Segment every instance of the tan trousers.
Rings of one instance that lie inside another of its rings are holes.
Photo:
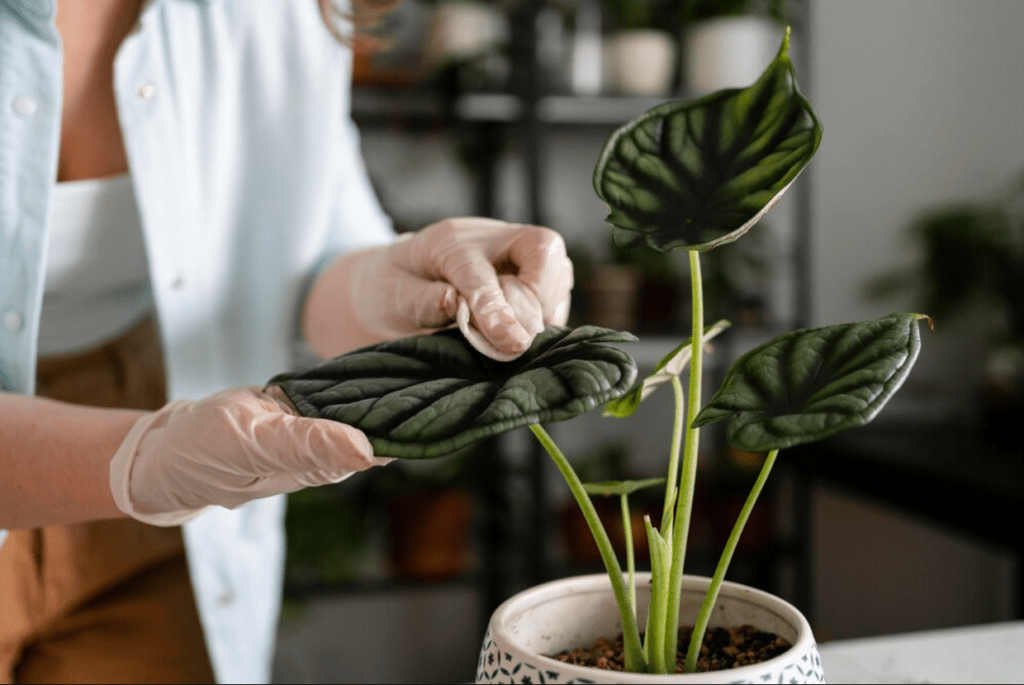
[[[12,531],[0,551],[0,683],[185,683],[214,682],[186,564],[181,529],[152,527],[127,518],[37,529]],[[39,361],[37,394],[67,402],[106,407],[156,409],[166,401],[160,348],[154,325],[148,320],[115,341],[83,353]]]

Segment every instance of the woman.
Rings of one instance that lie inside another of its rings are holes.
[[[562,241],[550,230],[481,219],[449,219],[396,242],[367,182],[348,110],[349,49],[332,35],[315,0],[94,0],[90,3],[0,0],[0,468],[0,651],[0,682],[267,681],[283,570],[282,493],[338,480],[383,461],[375,457],[363,433],[344,425],[298,417],[283,396],[262,391],[264,381],[289,366],[291,347],[300,334],[318,355],[331,356],[360,345],[449,325],[460,303],[468,304],[483,348],[494,354],[521,354],[544,323],[565,323],[573,274]],[[513,311],[498,282],[524,295]]]

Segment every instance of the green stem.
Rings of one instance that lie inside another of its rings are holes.
[[[629,598],[622,571],[609,538],[592,503],[581,482],[566,458],[545,430],[538,424],[529,426],[550,455],[569,487],[591,531],[607,570],[622,622],[626,670],[637,672],[646,672],[647,666],[640,640],[638,627],[635,615],[629,609]]]
[[[623,520],[624,539],[627,559],[627,566],[630,610],[634,617],[636,616],[636,597],[635,564],[631,519],[627,493],[620,495],[620,504]]]
[[[649,671],[653,673],[666,673],[667,669],[664,659],[664,631],[667,619],[665,600],[668,594],[668,579],[671,562],[669,549],[664,537],[651,525],[650,516],[645,516],[645,522],[651,554],[651,593],[644,647]]]
[[[743,530],[774,463],[779,450],[772,450],[766,457],[760,473],[737,519],[718,564],[700,610],[690,641],[685,664],[685,672],[694,672],[699,650],[726,573]]]
[[[699,443],[699,429],[691,427],[701,407],[701,389],[703,358],[703,295],[699,253],[692,249],[689,254],[691,285],[692,322],[691,339],[691,352],[683,465],[672,540],[672,558],[668,612],[664,646],[666,662],[674,670],[679,628],[679,614],[684,566],[696,479]]]
[[[671,530],[673,511],[675,507],[679,465],[679,458],[684,431],[684,416],[686,404],[681,382],[678,376],[672,375],[671,382],[675,397],[675,411],[669,464],[661,525],[661,530]]]

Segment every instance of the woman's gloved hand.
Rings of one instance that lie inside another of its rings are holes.
[[[449,326],[455,323],[461,305],[467,310],[466,325],[480,335],[469,340],[485,354],[513,358],[524,352],[546,324],[564,325],[567,320],[574,274],[561,235],[547,228],[481,218],[457,218],[438,222],[388,245],[345,255],[328,267],[310,291],[304,315],[306,336],[315,352],[327,358],[352,348]]]
[[[387,458],[375,457],[367,437],[358,429],[333,421],[300,417],[279,388],[246,387],[229,390],[197,401],[178,400],[140,418],[132,427],[110,463],[110,483],[115,502],[122,511],[143,522],[163,526],[181,525],[213,505],[233,508],[251,500],[342,480],[353,473],[392,461]]]

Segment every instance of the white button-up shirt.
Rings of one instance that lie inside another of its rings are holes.
[[[312,274],[335,254],[392,239],[391,225],[374,197],[360,157],[357,134],[349,116],[350,51],[335,40],[323,26],[316,0],[149,0],[136,27],[121,45],[115,60],[115,91],[119,119],[142,223],[171,399],[202,397],[225,388],[262,383],[291,365],[301,303]],[[54,21],[56,0],[0,0],[0,392],[33,394],[36,350],[48,239],[48,208],[57,173],[62,94],[62,50]],[[214,671],[221,682],[262,682],[269,678],[283,567],[282,497],[256,501],[234,511],[217,509],[184,526],[190,570]]]

